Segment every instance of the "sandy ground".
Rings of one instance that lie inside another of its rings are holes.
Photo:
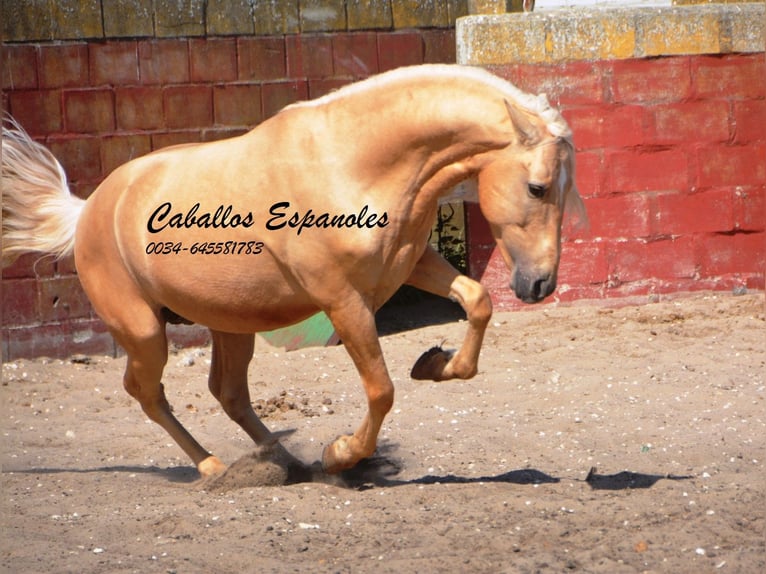
[[[230,464],[245,455],[222,489],[203,483],[180,451],[120,387],[124,358],[80,357],[76,361],[20,360],[2,366],[2,542],[0,564],[9,572],[158,572],[162,573],[231,572],[713,572],[754,573],[766,571],[766,327],[763,295],[702,294],[663,302],[612,309],[601,306],[546,307],[495,315],[487,337],[478,374],[473,380],[423,384],[409,379],[409,369],[421,352],[435,344],[459,345],[465,326],[449,309],[430,314],[447,322],[420,328],[421,306],[396,308],[381,324],[382,342],[397,389],[397,401],[383,428],[376,456],[340,478],[273,486],[258,485],[269,462],[253,463],[251,441],[226,417],[205,388],[210,349],[182,350],[171,355],[164,381],[176,413],[201,442]],[[363,415],[364,399],[354,370],[342,347],[307,349],[286,354],[262,343],[250,368],[251,391],[272,430],[294,430],[283,444],[307,463],[318,459],[324,444],[356,427]]]

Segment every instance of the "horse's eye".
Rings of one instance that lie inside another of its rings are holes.
[[[528,186],[529,194],[536,198],[542,198],[545,194],[547,190],[545,186],[536,184],[529,183]]]

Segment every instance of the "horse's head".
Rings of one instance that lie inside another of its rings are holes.
[[[561,225],[565,207],[572,208],[584,215],[584,209],[574,182],[574,152],[569,129],[560,114],[548,106],[543,96],[540,101],[548,121],[536,114],[529,113],[505,101],[513,129],[512,142],[504,148],[490,153],[478,177],[478,190],[481,209],[490,226],[500,252],[511,272],[510,286],[518,298],[527,303],[539,302],[552,293],[556,286],[560,252]]]

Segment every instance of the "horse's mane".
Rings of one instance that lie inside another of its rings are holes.
[[[438,64],[431,64],[398,68],[372,77],[362,81],[344,86],[335,91],[314,100],[294,104],[290,107],[318,106],[373,89],[402,81],[429,77],[453,80],[461,78],[480,82],[500,92],[518,106],[540,117],[545,123],[550,133],[555,136],[566,139],[571,138],[572,132],[560,112],[551,106],[544,94],[536,95],[526,93],[507,81],[481,68],[458,65]]]

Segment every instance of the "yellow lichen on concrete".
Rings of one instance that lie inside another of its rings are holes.
[[[650,56],[692,54],[713,54],[720,53],[720,38],[721,34],[720,19],[716,14],[702,12],[698,13],[685,9],[662,11],[658,13],[650,13],[639,16],[639,26],[643,33],[643,40],[638,48],[641,56]]]
[[[629,19],[621,19],[606,18],[602,20],[602,25],[604,32],[604,40],[602,43],[600,53],[600,59],[623,59],[631,57],[635,53],[636,43],[636,30]]]
[[[535,63],[637,58],[667,55],[715,54],[737,52],[763,52],[766,5],[762,3],[718,4],[680,7],[559,10],[528,14],[475,15],[458,19],[456,33],[458,63],[484,65],[511,63]]]

